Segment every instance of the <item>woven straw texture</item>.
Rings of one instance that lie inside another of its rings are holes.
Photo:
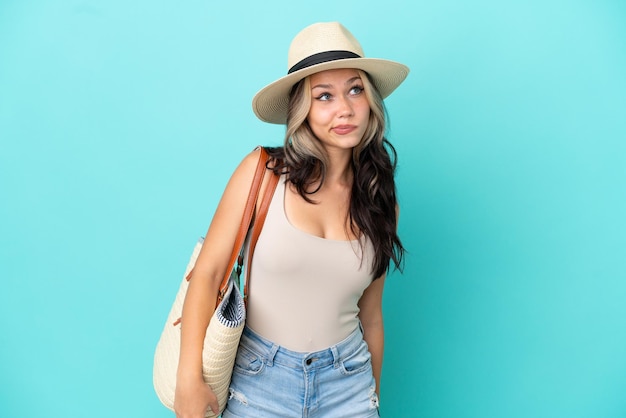
[[[245,309],[243,299],[238,288],[234,283],[238,280],[237,274],[233,271],[227,293],[211,318],[205,337],[203,351],[203,373],[205,382],[209,385],[217,397],[220,408],[220,414],[224,410],[227,401],[232,371],[239,342],[245,323]],[[196,245],[187,266],[181,285],[177,294],[155,352],[153,374],[153,384],[158,397],[165,406],[173,410],[177,371],[180,348],[180,324],[173,325],[182,315],[182,308],[188,286],[187,276],[193,267],[202,246],[202,237]],[[209,418],[217,417],[209,410],[205,416]]]

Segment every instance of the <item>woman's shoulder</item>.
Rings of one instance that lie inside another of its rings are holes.
[[[284,160],[284,147],[257,146],[250,152],[244,156],[239,166],[244,169],[246,168],[250,169],[250,168],[258,163],[263,153],[266,157],[266,162],[268,162],[280,160]],[[271,164],[268,164],[269,167]]]
[[[283,147],[265,147],[259,146],[244,156],[233,174],[234,178],[251,180],[260,166],[264,166],[266,169],[276,171],[276,167],[284,160],[284,154]]]

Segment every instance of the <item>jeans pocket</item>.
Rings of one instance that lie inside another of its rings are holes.
[[[265,367],[265,361],[261,355],[249,349],[245,346],[240,345],[237,354],[233,371],[248,375],[256,375],[262,372]]]
[[[363,371],[371,369],[371,355],[368,349],[367,345],[364,341],[360,344],[359,348],[342,359],[341,364],[341,373],[348,375],[359,373]]]

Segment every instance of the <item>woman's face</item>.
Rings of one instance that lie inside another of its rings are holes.
[[[333,149],[351,149],[358,145],[362,139],[369,121],[370,109],[362,81],[356,69],[337,69],[319,72],[310,76],[311,96],[311,105],[307,119],[310,127],[316,137],[320,140],[327,150]]]

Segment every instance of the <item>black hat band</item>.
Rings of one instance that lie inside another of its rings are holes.
[[[339,50],[337,51],[327,51],[319,53],[314,54],[305,58],[297,63],[288,70],[288,75],[296,71],[315,65],[326,62],[345,59],[356,58],[362,58],[358,55],[350,51],[343,51]]]

